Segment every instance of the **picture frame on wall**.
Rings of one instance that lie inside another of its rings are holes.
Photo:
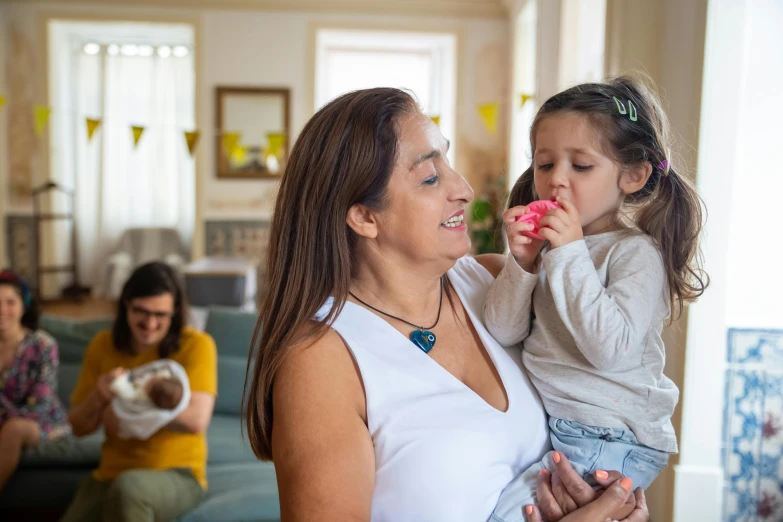
[[[217,178],[252,179],[278,178],[282,175],[288,156],[290,124],[290,88],[234,87],[218,86],[216,90],[215,104],[216,116],[215,156]]]

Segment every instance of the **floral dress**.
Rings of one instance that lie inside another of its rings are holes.
[[[52,440],[71,433],[66,412],[57,395],[57,374],[59,362],[58,346],[55,340],[43,331],[39,330],[34,332],[28,331],[19,345],[16,357],[10,367],[0,372],[0,427],[10,418],[23,418],[32,420],[39,424],[42,441]]]

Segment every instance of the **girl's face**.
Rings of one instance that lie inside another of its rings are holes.
[[[625,197],[621,181],[623,173],[619,165],[602,151],[600,145],[601,136],[584,115],[566,112],[546,116],[538,125],[534,139],[535,149],[533,157],[535,190],[541,200],[554,200],[559,196],[570,200],[579,212],[584,235],[589,235],[611,230],[614,217]]]

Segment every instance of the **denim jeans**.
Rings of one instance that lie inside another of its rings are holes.
[[[633,488],[639,487],[646,489],[667,465],[669,454],[640,444],[631,430],[625,429],[596,427],[550,417],[549,421],[551,442],[554,450],[562,453],[567,457],[577,473],[581,475],[588,483],[596,485],[592,474],[595,470],[616,470],[633,480]],[[535,503],[536,484],[539,471],[543,469],[554,470],[551,451],[540,462],[533,465],[512,481],[502,493],[490,520],[494,522],[513,522],[524,521],[523,506]]]

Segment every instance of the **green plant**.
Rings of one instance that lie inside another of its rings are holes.
[[[502,219],[503,205],[506,198],[505,177],[499,176],[486,182],[481,192],[477,194],[472,204],[471,211],[470,234],[474,254],[495,253],[504,253],[505,245],[502,232]]]

